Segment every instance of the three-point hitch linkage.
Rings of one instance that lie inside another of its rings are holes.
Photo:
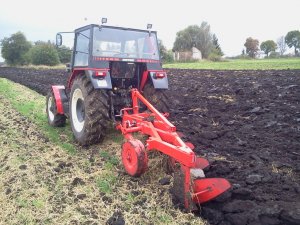
[[[168,114],[162,114],[156,109],[141,95],[137,89],[131,89],[133,108],[124,108],[122,111],[122,121],[117,125],[117,129],[120,129],[126,140],[122,147],[122,162],[127,173],[132,176],[140,176],[148,169],[148,160],[147,151],[156,150],[168,156],[171,168],[175,168],[180,165],[178,173],[182,175],[174,178],[174,183],[180,191],[175,193],[176,197],[184,206],[189,211],[194,209],[195,204],[200,204],[208,201],[218,196],[230,188],[230,184],[225,178],[205,178],[203,169],[210,164],[207,160],[196,155],[193,150],[194,146],[190,143],[185,143],[180,137],[179,133],[176,132],[176,128],[167,118]],[[136,132],[149,136],[145,145],[139,140],[134,138],[132,134]],[[146,111],[139,113],[139,101],[147,107]]]

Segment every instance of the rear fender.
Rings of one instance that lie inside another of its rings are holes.
[[[164,78],[156,78],[156,72],[149,72],[149,76],[150,76],[152,82],[155,89],[168,89],[168,82],[167,73]]]
[[[142,77],[140,86],[140,90],[144,90],[143,89],[147,82],[152,82],[154,88],[157,89],[168,89],[168,80],[167,75],[164,71],[160,70],[156,71],[146,71],[148,70],[144,71]],[[165,76],[162,78],[157,78],[156,75],[157,72],[161,72],[165,73]]]
[[[107,69],[106,72],[106,76],[100,78],[96,77],[95,76],[95,70],[88,70],[86,71],[85,71],[87,76],[88,76],[91,81],[93,85],[94,89],[112,89],[112,85],[110,73]]]
[[[56,112],[59,114],[65,115],[69,110],[68,98],[66,94],[65,86],[61,85],[55,85],[57,86],[52,86],[52,89],[54,96],[56,104]]]
[[[70,90],[74,79],[78,76],[85,75],[90,79],[95,90],[96,89],[112,89],[112,86],[111,77],[108,69],[91,69],[86,68],[82,69],[74,69],[70,78],[68,82],[68,87]],[[105,77],[97,78],[94,76],[96,71],[97,70],[102,70],[106,71],[106,75]]]

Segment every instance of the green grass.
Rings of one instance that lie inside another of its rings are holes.
[[[300,58],[281,58],[279,59],[254,59],[256,60],[243,59],[229,60],[220,62],[216,62],[208,61],[204,60],[199,62],[183,63],[178,63],[166,64],[162,67],[166,68],[170,68],[191,69],[202,69],[225,70],[275,70],[296,69],[300,69]]]
[[[117,181],[117,178],[112,172],[108,171],[100,176],[96,179],[96,186],[98,187],[99,191],[105,194],[113,193],[112,192],[112,191]]]
[[[42,96],[31,90],[20,85],[14,83],[6,79],[0,78],[0,94],[10,101],[13,107],[22,115],[26,117],[35,124],[40,127],[44,135],[52,142],[56,144],[69,152],[69,153],[74,154],[76,150],[75,146],[72,144],[73,140],[72,133],[68,126],[60,128],[56,128],[52,127],[48,124],[46,115],[45,110],[45,97]]]
[[[66,65],[64,64],[59,64],[54,66],[40,65],[35,65],[29,64],[31,65],[21,66],[20,67],[20,68],[24,68],[35,69],[43,69],[41,70],[46,69],[66,69]]]
[[[103,151],[100,150],[100,157],[104,159],[107,163],[109,163],[113,166],[118,166],[119,164],[119,159],[115,156],[111,155],[108,151],[101,150]]]

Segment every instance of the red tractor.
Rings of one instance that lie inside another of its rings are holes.
[[[189,210],[193,209],[194,205],[202,203],[214,198],[230,188],[229,182],[222,178],[204,178],[203,169],[209,165],[208,161],[196,155],[193,150],[193,144],[183,142],[174,125],[167,120],[168,114],[168,102],[165,92],[168,87],[168,80],[166,72],[162,68],[159,52],[156,32],[149,30],[142,30],[91,24],[75,30],[75,39],[70,69],[71,73],[68,80],[67,86],[53,86],[47,98],[47,109],[48,121],[51,126],[64,126],[68,117],[74,136],[78,143],[84,146],[100,142],[103,138],[109,125],[112,121],[117,129],[121,131],[125,138],[122,148],[122,162],[127,173],[132,176],[140,176],[148,169],[148,151],[156,150],[168,156],[167,163],[174,173],[174,192],[180,202]],[[144,143],[134,138],[132,134],[138,132],[147,136],[147,141]],[[62,36],[59,32],[56,37],[57,46],[62,45]]]

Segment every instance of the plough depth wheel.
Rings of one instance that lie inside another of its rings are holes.
[[[125,169],[128,174],[135,177],[139,177],[140,176],[147,170],[148,166],[148,157],[143,144],[141,141],[134,139],[133,140],[129,140],[124,143],[122,147],[122,161]]]

